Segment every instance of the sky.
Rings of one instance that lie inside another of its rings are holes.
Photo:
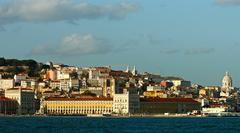
[[[143,72],[147,71],[156,74],[160,74],[164,76],[179,76],[198,84],[207,85],[221,85],[221,81],[226,70],[230,73],[236,87],[240,87],[240,62],[238,58],[240,55],[240,39],[239,35],[240,31],[240,0],[161,0],[150,1],[144,0],[116,0],[112,1],[106,0],[42,0],[38,1],[34,0],[0,0],[0,56],[7,58],[28,59],[34,59],[40,62],[52,61],[56,63],[63,63],[80,67],[89,66],[101,66],[112,65],[113,67],[125,69],[127,65],[132,67],[135,65],[138,71]]]

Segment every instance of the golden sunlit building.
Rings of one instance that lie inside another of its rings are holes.
[[[165,91],[146,91],[143,93],[144,97],[156,97],[163,98],[167,98],[167,93],[166,95]]]
[[[43,105],[44,113],[48,114],[61,115],[76,115],[95,114],[111,114],[113,109],[113,99],[111,98],[97,97],[93,97],[75,98],[62,98],[50,97],[43,102]]]

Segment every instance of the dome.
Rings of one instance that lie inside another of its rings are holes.
[[[222,82],[223,86],[221,87],[226,88],[232,87],[232,79],[229,73],[227,72],[226,72],[223,78]]]
[[[226,81],[231,82],[232,80],[232,79],[229,73],[227,71],[224,76],[223,81]]]

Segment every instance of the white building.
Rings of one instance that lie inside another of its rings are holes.
[[[0,89],[6,90],[7,89],[13,88],[15,85],[14,79],[0,79]]]
[[[21,80],[21,87],[24,88],[28,88],[37,89],[38,87],[38,82],[35,80],[27,79],[29,80]]]
[[[190,81],[180,80],[172,80],[170,81],[174,84],[173,85],[177,87],[178,86],[187,87],[191,87],[191,82]]]
[[[147,86],[147,91],[158,91],[162,90],[161,87],[162,86]]]
[[[232,82],[232,78],[228,72],[226,72],[223,78],[222,82],[222,86],[220,96],[225,97],[231,96],[230,95],[231,91],[234,89],[233,86]]]
[[[19,75],[14,75],[14,77],[15,83],[19,83],[23,80],[26,80],[27,76],[28,75],[22,74],[17,74]]]
[[[60,80],[66,79],[70,79],[70,74],[65,72],[59,71],[57,71],[57,79]]]
[[[129,94],[129,92],[128,92],[124,94],[115,94],[113,98],[113,112],[119,114],[128,114],[135,113],[139,111],[140,107],[139,95],[137,94]]]
[[[5,91],[5,97],[13,99],[17,101],[18,103],[18,114],[34,114],[35,112],[35,105],[34,92],[30,89],[16,88],[12,88],[14,89],[9,89]]]
[[[227,108],[223,107],[215,107],[213,108],[202,108],[202,113],[205,114],[217,113],[226,112],[227,110]]]

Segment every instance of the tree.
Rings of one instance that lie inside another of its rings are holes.
[[[59,87],[56,87],[52,89],[55,93],[56,92],[59,91]]]
[[[96,94],[91,92],[92,91],[87,90],[83,93],[82,94],[82,95],[87,96],[94,96],[95,98]]]

